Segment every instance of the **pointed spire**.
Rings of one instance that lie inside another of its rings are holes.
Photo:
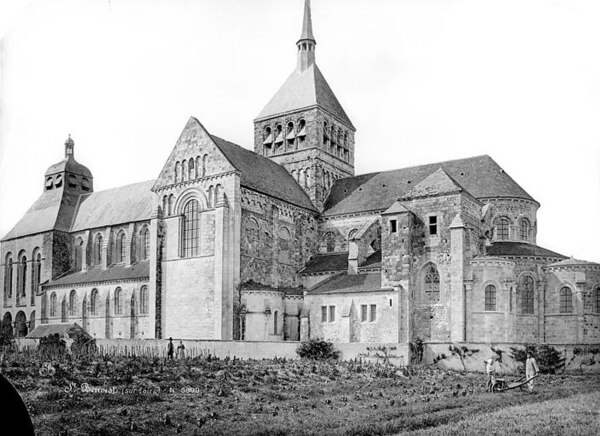
[[[69,133],[68,137],[65,142],[65,158],[70,158],[74,157],[74,142],[72,139],[70,134]]]
[[[310,0],[305,0],[304,15],[302,33],[300,38],[296,43],[298,51],[298,69],[303,72],[315,63],[315,51],[316,41],[313,35],[311,13]]]
[[[313,35],[312,26],[311,11],[310,0],[305,0],[304,15],[302,32],[300,40],[305,40],[309,39],[316,43],[315,39]]]

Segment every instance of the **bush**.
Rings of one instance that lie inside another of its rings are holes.
[[[12,329],[10,325],[2,324],[0,326],[0,350],[9,351],[14,349],[14,339]]]
[[[314,360],[327,360],[331,359],[336,360],[340,358],[340,352],[334,348],[333,343],[320,339],[311,339],[311,340],[303,342],[299,345],[296,351],[299,357]]]
[[[512,355],[513,359],[518,362],[523,364],[523,371],[528,351],[535,358],[541,373],[546,374],[553,374],[565,365],[565,360],[561,353],[552,346],[550,345],[542,345],[538,347],[534,344],[527,344],[524,349],[518,349],[511,346]]]
[[[38,350],[43,357],[50,359],[55,359],[64,356],[66,353],[66,342],[57,334],[52,334],[41,338],[39,343]]]
[[[96,340],[83,333],[79,332],[75,334],[73,343],[72,343],[70,348],[71,352],[74,356],[81,356],[94,355],[97,351]]]

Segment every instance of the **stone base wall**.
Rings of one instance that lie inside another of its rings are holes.
[[[473,372],[485,372],[485,360],[499,356],[491,348],[501,351],[502,359],[499,365],[499,374],[517,374],[521,365],[511,357],[511,347],[523,349],[525,344],[519,343],[493,343],[485,342],[451,343],[445,342],[441,343],[425,343],[422,363],[431,364],[437,359],[437,366],[444,369]],[[549,344],[565,356],[565,372],[580,371],[587,373],[600,373],[600,347],[581,344],[566,344]],[[462,358],[456,353],[452,354],[450,347],[466,348]],[[440,359],[441,354],[446,356]]]

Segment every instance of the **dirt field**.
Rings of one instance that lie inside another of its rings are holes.
[[[21,393],[30,410],[37,434],[94,435],[162,434],[233,435],[285,434],[296,435],[360,435],[393,434],[416,430],[431,434],[454,434],[459,430],[464,434],[479,434],[490,434],[502,428],[504,422],[511,423],[507,435],[523,428],[524,433],[534,434],[510,418],[525,410],[535,410],[541,423],[548,413],[569,413],[562,404],[596,404],[595,413],[579,414],[574,424],[582,435],[598,418],[598,400],[600,396],[600,376],[582,375],[540,376],[534,393],[516,390],[493,394],[485,392],[483,375],[443,371],[434,367],[415,367],[404,373],[384,366],[357,362],[327,363],[275,360],[252,361],[200,359],[171,361],[156,358],[108,357],[81,361],[41,362],[25,355],[13,355],[5,358],[0,369]]]

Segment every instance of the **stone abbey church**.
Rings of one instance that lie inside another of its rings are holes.
[[[66,139],[64,160],[48,168],[40,197],[1,242],[2,323],[19,337],[51,325],[76,323],[96,338],[167,338],[264,341],[294,341],[317,337],[339,342],[407,342],[416,338],[438,342],[461,341],[579,343],[600,343],[600,264],[571,259],[536,245],[538,203],[488,155],[356,176],[354,166],[356,130],[315,62],[316,41],[312,32],[310,1],[306,1],[295,69],[254,121],[254,152],[212,134],[196,119],[190,117],[156,180],[95,192],[92,171],[75,160],[73,139]]]

